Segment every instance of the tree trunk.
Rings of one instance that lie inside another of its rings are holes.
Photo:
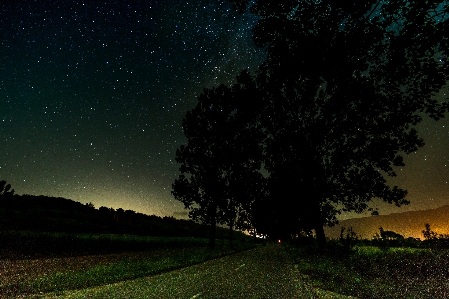
[[[322,196],[320,193],[314,202],[313,210],[314,218],[313,224],[314,222],[314,227],[317,241],[318,249],[320,250],[324,250],[326,246],[326,239],[324,229],[324,217],[322,214],[321,208],[318,200]],[[320,184],[317,184],[315,181],[314,184],[316,186],[316,190],[321,190],[325,188]]]
[[[317,224],[315,227],[315,231],[318,245],[318,249],[321,250],[325,249],[326,245],[326,240],[323,225],[324,224],[318,223]]]
[[[229,245],[232,249],[233,245],[233,220],[230,220],[229,229],[230,229],[229,232]]]
[[[210,212],[211,221],[210,226],[210,235],[209,244],[209,248],[214,249],[215,249],[216,245],[215,243],[216,239],[216,209],[214,204]]]

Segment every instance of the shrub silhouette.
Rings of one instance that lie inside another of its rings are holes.
[[[422,232],[424,239],[428,241],[432,240],[437,239],[438,236],[436,232],[432,231],[430,227],[430,224],[426,223],[425,226],[425,228]]]
[[[449,235],[447,234],[439,234],[431,230],[430,225],[431,224],[426,223],[425,225],[425,229],[421,231],[425,240],[423,242],[424,246],[428,247],[439,248],[449,248]]]
[[[373,238],[373,244],[381,248],[386,249],[390,247],[399,247],[404,246],[405,242],[405,240],[404,236],[393,231],[385,230],[384,231],[383,227],[379,227],[379,233],[376,233]]]

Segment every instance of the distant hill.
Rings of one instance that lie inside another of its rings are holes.
[[[359,218],[354,218],[341,221],[339,225],[325,229],[326,236],[330,238],[339,238],[341,229],[342,226],[347,228],[352,227],[355,232],[360,236],[367,239],[371,239],[374,235],[374,234],[379,232],[379,227],[383,227],[384,230],[390,230],[400,234],[406,237],[423,238],[422,231],[424,228],[426,223],[429,223],[432,230],[440,234],[449,234],[449,204],[435,209],[413,211],[405,212]]]
[[[161,217],[154,215],[148,215],[129,210],[108,208],[103,206],[97,209],[91,204],[84,204],[65,198],[57,197],[26,195],[16,195],[6,198],[0,197],[0,231],[12,230],[23,231],[67,232],[72,233],[99,233],[132,234],[154,236],[204,237],[209,237],[209,226],[204,225],[188,220],[171,217]],[[229,234],[228,229],[217,227],[217,238],[227,238]],[[240,232],[236,232],[236,238]]]

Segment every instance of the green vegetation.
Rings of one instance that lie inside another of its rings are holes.
[[[29,231],[0,231],[0,259],[8,258],[13,259],[35,258],[42,257],[75,256],[85,255],[143,251],[172,248],[187,247],[204,247],[208,245],[208,240],[204,238],[182,237],[163,237],[109,234],[84,234],[37,232]],[[249,237],[239,236],[234,247],[237,250],[243,250],[252,245]],[[219,239],[217,243],[219,248],[225,248],[228,244],[228,240]]]
[[[85,244],[91,247],[83,249],[101,248],[105,251],[114,252],[129,250],[147,250],[123,255],[98,255],[98,260],[90,256],[78,258],[80,263],[89,258],[92,262],[86,266],[74,270],[60,265],[47,270],[48,274],[38,270],[36,275],[27,276],[25,279],[17,280],[13,278],[5,283],[0,284],[0,294],[5,294],[11,297],[24,294],[35,294],[51,292],[60,292],[64,290],[82,289],[157,274],[192,265],[254,247],[253,243],[242,239],[238,242],[234,242],[235,246],[231,249],[227,240],[219,240],[217,244],[219,248],[212,250],[207,248],[208,240],[200,238],[160,237],[148,237],[125,235],[66,234],[27,232],[11,232],[3,233],[0,237],[20,240],[32,246],[36,245],[40,246],[44,243],[51,243],[54,253],[61,249],[62,244],[69,242],[67,247],[74,246],[81,249]]]
[[[108,208],[103,206],[97,209],[91,203],[85,204],[68,199],[45,196],[23,195],[11,195],[7,196],[0,196],[0,230],[59,232],[69,233],[124,234],[155,236],[190,237],[207,237],[210,229],[207,225],[196,223],[194,221],[165,216],[148,215],[129,210]],[[217,238],[226,238],[230,235],[228,229],[217,227]]]
[[[183,237],[162,237],[129,235],[113,234],[67,233],[47,232],[25,231],[0,231],[0,240],[2,240],[0,247],[0,258],[27,258],[57,256],[71,256],[93,254],[115,253],[129,251],[142,251],[169,248],[173,248],[178,246],[187,247],[201,247],[207,245],[207,240],[203,238]]]
[[[229,250],[223,250],[213,251],[203,248],[193,248],[165,250],[163,256],[148,257],[142,260],[135,260],[125,259],[106,265],[99,265],[85,271],[79,271],[71,273],[64,273],[56,272],[51,275],[39,278],[26,283],[21,283],[18,287],[23,293],[33,293],[50,292],[86,288],[118,282],[161,273],[199,263],[231,253]],[[8,289],[14,289],[9,286]]]
[[[294,258],[298,269],[305,279],[315,287],[350,296],[361,298],[443,298],[448,291],[447,282],[449,275],[446,270],[449,266],[447,258],[449,251],[445,250],[438,251],[427,249],[399,248],[380,249],[376,247],[355,247],[352,252],[342,254],[338,251],[315,252],[303,248],[299,249],[292,247],[288,250]]]
[[[430,225],[426,224],[426,229],[422,231],[426,240],[407,238],[390,231],[385,231],[380,227],[381,235],[376,234],[372,240],[361,240],[351,228],[344,235],[344,228],[339,240],[330,240],[326,249],[319,252],[313,239],[296,240],[296,246],[292,244],[287,246],[288,251],[296,263],[295,266],[304,279],[317,288],[359,298],[446,298],[449,293],[448,279],[449,259],[448,239],[446,235],[440,235],[433,233],[430,229]]]

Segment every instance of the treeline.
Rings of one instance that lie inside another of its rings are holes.
[[[337,240],[333,240],[334,245],[342,246],[348,250],[357,245],[376,246],[380,248],[398,247],[421,248],[444,249],[449,249],[449,234],[439,234],[433,231],[428,223],[427,223],[422,231],[423,239],[410,237],[406,237],[393,231],[385,230],[381,227],[379,229],[379,233],[375,233],[371,240],[364,239],[357,235],[357,234],[351,227],[347,228],[343,227],[342,226],[340,236]],[[305,238],[299,238],[296,242],[303,243]]]
[[[54,232],[87,233],[107,233],[132,234],[154,236],[206,237],[209,231],[207,226],[189,220],[177,219],[173,217],[161,217],[154,215],[148,215],[131,210],[115,209],[102,206],[96,209],[92,203],[85,204],[61,197],[27,195],[14,195],[0,197],[0,230],[24,230]],[[221,238],[228,238],[228,230],[219,227],[216,234]]]

